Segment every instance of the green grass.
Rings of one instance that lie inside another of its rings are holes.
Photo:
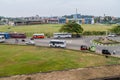
[[[90,54],[87,52],[83,52],[71,50],[59,49],[43,47],[28,46],[10,45],[4,45],[0,44],[0,76],[9,76],[19,74],[28,74],[40,72],[45,72],[59,70],[64,70],[68,69],[79,68],[95,66],[107,65],[120,64],[120,58],[116,58],[112,57],[106,58],[105,57],[100,55]]]
[[[94,25],[90,24],[82,24],[84,25],[80,25],[83,27],[84,31],[106,31],[110,29],[114,26],[116,25],[111,25],[99,24],[92,24]]]
[[[26,33],[27,36],[30,37],[35,33],[44,33],[46,37],[47,36],[48,37],[53,36],[53,33],[58,32],[59,32],[59,31],[62,25],[63,27],[63,24],[62,24],[42,24],[38,25],[30,25],[16,26],[6,26],[8,25],[4,26],[6,25],[0,26],[0,32],[15,32],[22,33]],[[82,24],[81,26],[83,27],[84,31],[92,31],[90,32],[95,31],[106,31],[110,29],[114,26],[116,25],[111,25],[97,24],[92,24],[94,25],[90,24]]]
[[[59,32],[60,27],[61,29],[62,24],[43,24],[39,25],[32,25],[18,26],[13,27],[15,26],[3,26],[5,25],[1,26],[0,27],[0,31],[3,32],[24,32],[28,33],[33,32],[46,33],[50,33]],[[105,31],[112,28],[113,25],[109,25],[97,24],[92,25],[90,24],[82,24],[84,25],[80,25],[84,28],[84,31]]]
[[[39,25],[31,25],[17,26],[3,26],[5,25],[1,26],[0,27],[0,31],[1,31],[10,32],[8,31],[13,32],[27,32],[25,33],[30,32],[46,32],[44,33],[51,32],[58,32],[58,31],[61,26],[60,24],[43,24]],[[10,28],[10,29],[9,30],[9,28]]]

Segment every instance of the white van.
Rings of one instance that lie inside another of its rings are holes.
[[[66,46],[66,41],[64,40],[52,40],[49,42],[49,46],[52,47],[56,47],[65,48]]]
[[[1,44],[3,42],[5,42],[5,37],[4,36],[0,36],[0,40]]]
[[[72,34],[70,33],[54,33],[53,36],[55,38],[71,38],[72,36]]]

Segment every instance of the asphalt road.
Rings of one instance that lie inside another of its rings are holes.
[[[112,45],[108,46],[104,45],[98,45],[94,44],[96,47],[96,51],[97,53],[101,53],[102,49],[108,49],[112,54],[114,50],[116,51],[116,55],[120,56],[120,44],[118,45]],[[92,40],[97,39],[100,37],[106,37],[104,36],[88,36],[90,37],[85,37],[83,41],[87,44],[85,45],[91,46],[89,45],[93,45]],[[107,37],[110,39],[115,40],[120,42],[120,36],[116,37]]]
[[[83,45],[87,45],[88,47],[92,45],[93,45],[92,40],[95,39],[99,38],[100,37],[104,37],[102,36],[85,36],[85,37],[73,39],[74,38],[70,39],[60,39],[62,40],[66,40],[67,44],[66,48],[70,49],[79,50],[80,50],[80,46]],[[102,49],[108,49],[112,54],[114,49],[116,52],[116,54],[114,55],[120,56],[120,45],[108,46],[102,45],[98,45],[94,44],[96,47],[96,53],[101,53]],[[35,39],[34,42],[35,40],[35,45],[38,46],[49,46],[49,41],[54,39],[50,38],[46,38],[44,39]],[[7,42],[5,43],[16,44],[15,41],[15,39],[9,39],[5,41]],[[116,40],[120,42],[120,37],[108,37],[111,39]],[[25,45],[25,42],[22,42],[22,40],[20,38],[17,44],[21,44]],[[25,41],[29,41],[31,39],[28,38],[26,39],[25,40]]]

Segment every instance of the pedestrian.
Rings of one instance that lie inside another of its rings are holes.
[[[16,45],[18,43],[18,39],[16,37],[15,41]]]
[[[113,53],[115,56],[116,51],[114,49]]]

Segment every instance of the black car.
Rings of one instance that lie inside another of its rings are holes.
[[[110,55],[112,54],[108,51],[110,50],[104,49],[102,50],[102,54]]]

